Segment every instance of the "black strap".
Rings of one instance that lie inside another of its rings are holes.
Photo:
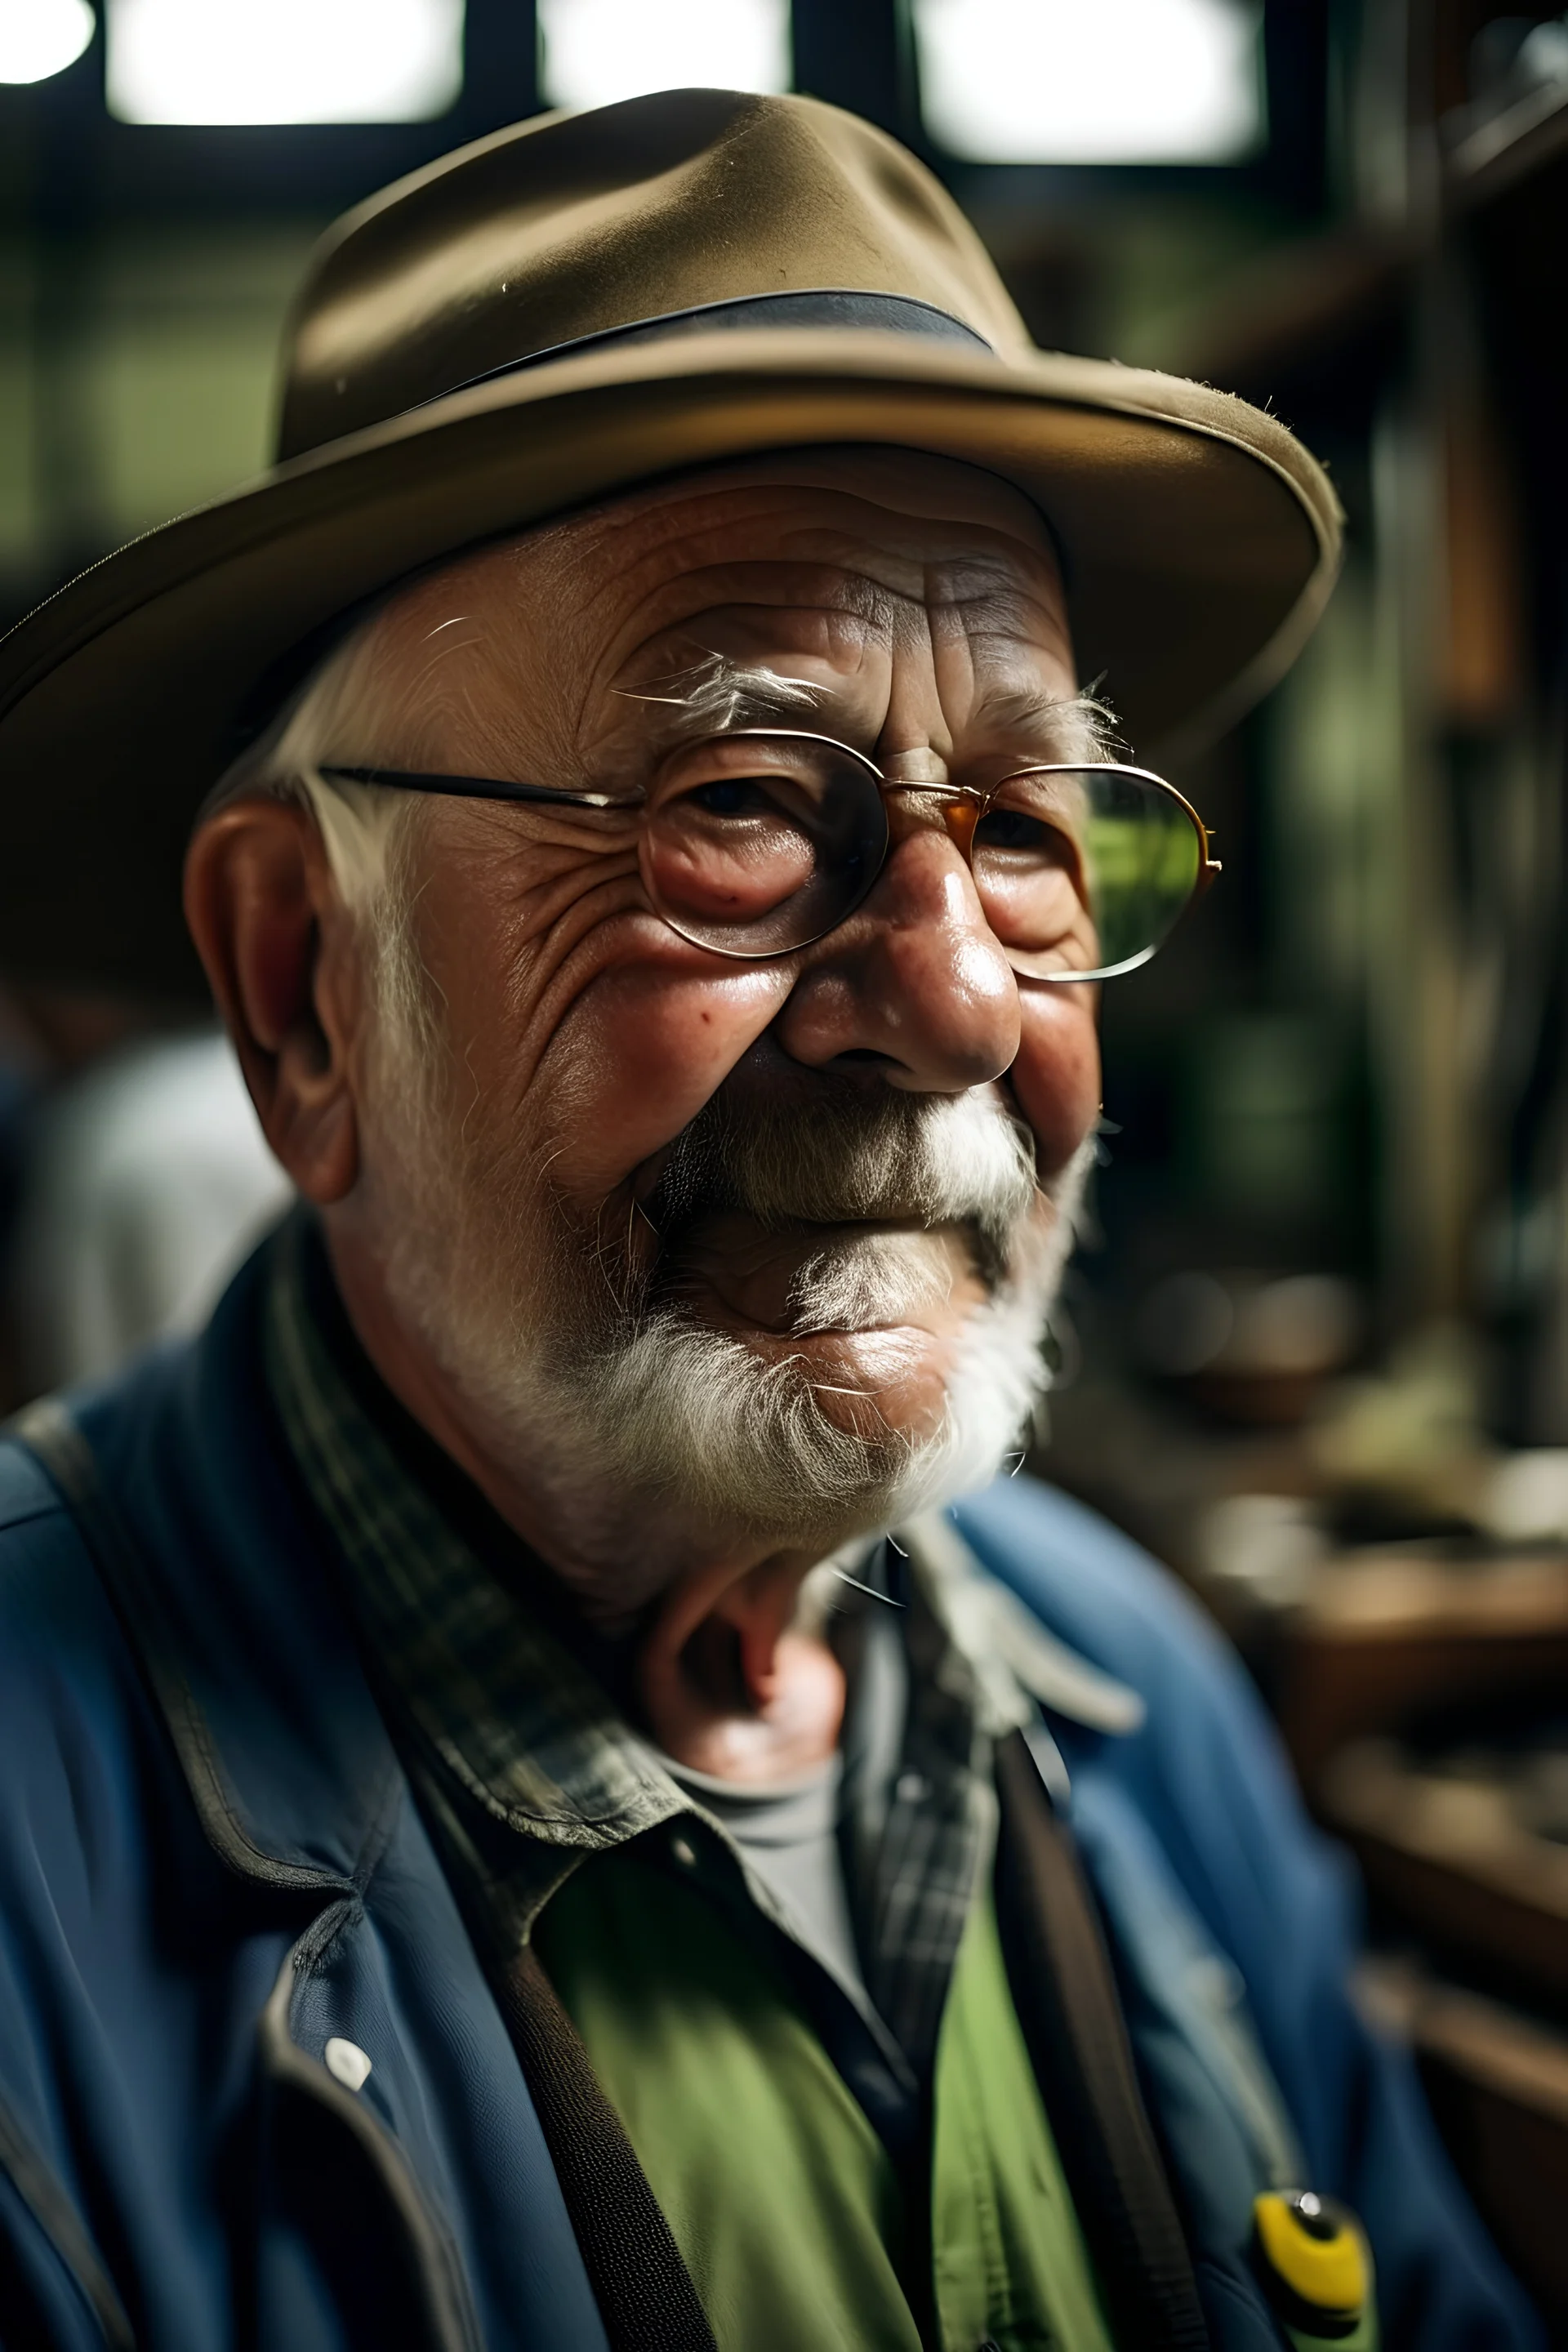
[[[536,2109],[584,2263],[614,2352],[716,2352],[714,2338],[679,2249],[615,2109],[595,2077],[585,2049],[531,1946],[511,1962],[497,1985],[500,2005]]]
[[[1210,2341],[1173,2197],[1137,2083],[1133,2059],[1100,1927],[1068,1833],[1055,1813],[1025,1738],[1015,1733],[997,1750],[996,1775],[1002,1812],[995,1881],[998,1916],[1014,2000],[1085,2235],[1094,2258],[1121,2352],[1205,2352]]]
[[[948,312],[918,298],[856,289],[816,289],[733,298],[641,319],[528,352],[431,396],[417,406],[532,368],[623,345],[731,330],[830,328],[912,334],[993,355],[993,346],[978,331]]]

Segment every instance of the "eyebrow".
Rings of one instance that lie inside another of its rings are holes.
[[[703,735],[752,726],[831,732],[832,686],[791,677],[764,664],[744,665],[719,654],[637,689],[616,689],[627,698],[667,709],[670,718],[657,730],[662,744],[673,748]],[[1044,738],[1047,748],[1068,757],[1105,757],[1110,723],[1108,712],[1090,694],[1059,695],[1043,688],[1005,688],[981,694],[971,721],[1004,737]]]
[[[1001,735],[1044,735],[1070,756],[1087,750],[1093,757],[1105,757],[1110,721],[1103,706],[1089,694],[1060,696],[1043,688],[1010,688],[983,695],[973,719]]]
[[[664,740],[676,744],[696,736],[747,726],[775,726],[810,729],[827,690],[805,680],[792,678],[768,666],[738,664],[719,654],[639,689],[616,689],[627,698],[667,709],[671,716],[658,730]]]

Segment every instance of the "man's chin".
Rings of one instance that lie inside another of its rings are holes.
[[[893,1436],[918,1444],[933,1434],[942,1421],[955,1360],[957,1334],[936,1330],[920,1320],[892,1320],[866,1327],[781,1332],[726,1318],[707,1327],[741,1341],[766,1370],[789,1365],[795,1380],[809,1391],[825,1421],[847,1435],[872,1442]]]

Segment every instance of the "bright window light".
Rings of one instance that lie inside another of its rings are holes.
[[[913,0],[924,124],[937,144],[956,157],[996,163],[1125,163],[1234,162],[1258,148],[1266,127],[1258,0]]]
[[[415,121],[440,115],[454,102],[462,86],[463,0],[108,0],[106,79],[110,110],[122,121],[145,124],[216,124]]]
[[[96,21],[89,0],[0,0],[0,84],[31,84],[57,75],[76,61],[92,40]]]
[[[788,89],[791,77],[789,0],[537,0],[542,93],[551,104],[576,108],[595,107],[660,89],[701,87],[777,92]]]

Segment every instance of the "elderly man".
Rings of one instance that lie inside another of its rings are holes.
[[[4,653],[7,950],[16,965],[180,981],[168,876],[186,832],[185,913],[269,1142],[302,1199],[195,1342],[21,1422],[1,1451],[0,2331],[6,2345],[793,2352],[1396,2345],[1425,2352],[1532,2345],[1533,2326],[1446,2171],[1405,2063],[1352,2013],[1342,1883],[1303,1824],[1238,1674],[1150,1563],[1073,1506],[998,1473],[1019,1439],[1097,1115],[1096,984],[1151,955],[1213,870],[1201,822],[1168,784],[1116,759],[1096,679],[1141,734],[1220,718],[1279,671],[1328,592],[1338,520],[1321,474],[1278,425],[1202,388],[1033,352],[979,245],[931,181],[879,133],[813,103],[691,91],[506,131],[374,200],[328,240],[295,320],[277,471],[121,554],[26,623]]]

